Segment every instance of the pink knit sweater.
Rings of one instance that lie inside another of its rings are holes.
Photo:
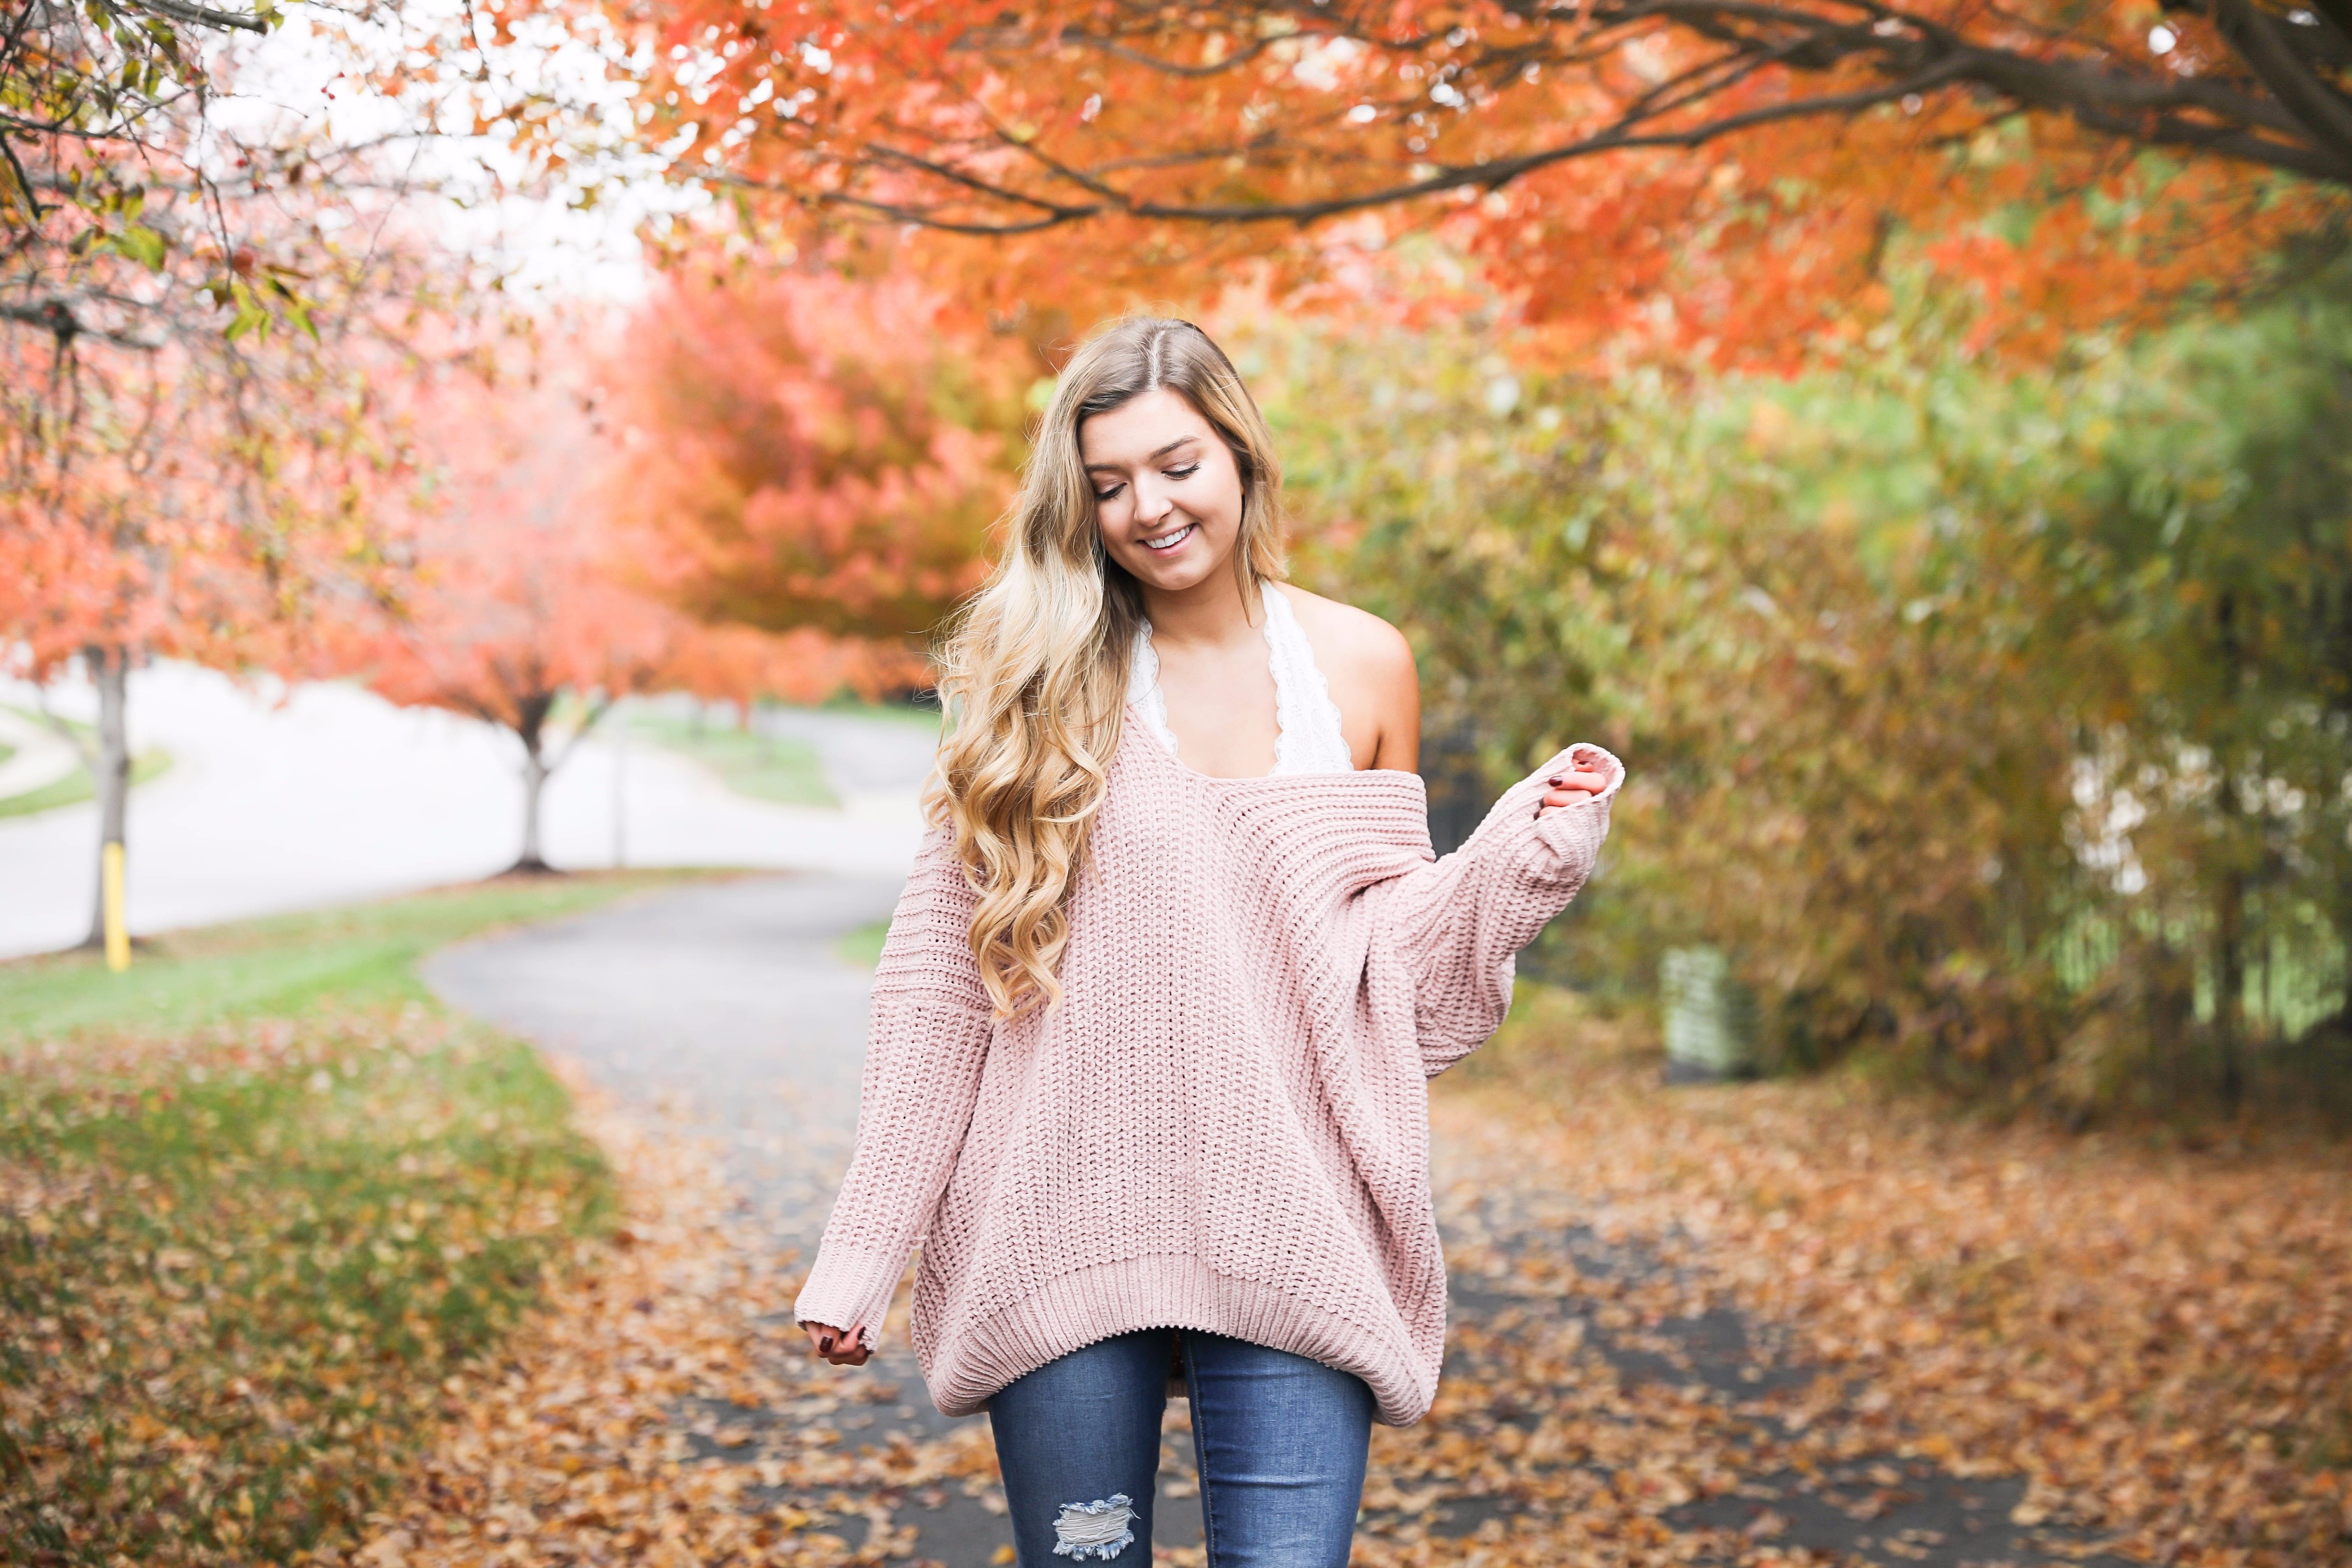
[[[796,1309],[799,1320],[877,1332],[896,1284],[919,1241],[912,1335],[931,1394],[943,1413],[971,1414],[1019,1375],[1102,1338],[1152,1325],[1208,1331],[1299,1353],[1364,1378],[1386,1423],[1412,1424],[1431,1405],[1443,1353],[1446,1279],[1429,1190],[1426,1081],[1487,1039],[1507,1012],[1516,952],[1577,893],[1592,867],[1623,769],[1596,747],[1608,792],[1538,816],[1544,777],[1570,764],[1568,751],[1505,795],[1460,851],[1432,860],[1422,780],[1396,770],[1228,780],[1195,773],[1166,752],[1130,712],[1071,901],[1059,1005],[996,1022],[966,940],[973,897],[942,827],[928,835],[893,921],[877,973],[856,1151]]]

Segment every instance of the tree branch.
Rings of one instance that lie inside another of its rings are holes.
[[[145,351],[155,349],[160,345],[128,333],[91,326],[78,318],[68,301],[52,298],[32,305],[0,300],[0,320],[35,327],[49,333],[64,344],[86,336],[119,347]]]
[[[2242,0],[2214,0],[2214,19],[2221,34],[2311,138],[2331,153],[2347,169],[2352,169],[2352,104],[2311,70],[2282,37],[2280,22]]]
[[[237,29],[259,34],[268,31],[268,23],[258,15],[222,11],[184,0],[118,0],[130,8],[149,12],[191,25],[217,29]]]
[[[544,776],[551,777],[567,762],[617,700],[614,694],[600,694],[599,699],[589,704],[584,716],[572,735],[551,760],[543,763]]]

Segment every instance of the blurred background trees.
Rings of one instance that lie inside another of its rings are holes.
[[[1006,310],[1097,312],[1104,300],[1166,297],[1173,282],[1251,269],[1380,306],[1387,247],[1404,234],[1435,235],[1568,353],[1669,347],[1725,365],[1788,365],[1811,346],[1859,338],[1885,315],[1905,267],[1927,267],[1980,293],[1977,334],[2048,352],[2073,330],[2153,319],[2180,301],[2221,299],[2274,277],[2294,252],[2340,245],[2352,175],[2351,40],[2339,5],[2271,8],[2250,0],[2109,5],[1795,3],[1559,4],[1473,0],[1398,6],[1326,0],[1238,0],[1180,7],[1052,0],[1012,7],[925,0],[877,25],[863,6],[820,0],[791,13],[685,0],[628,13],[646,44],[648,116],[688,148],[679,173],[725,192],[777,239],[802,245],[864,220],[926,236],[911,252]]]
[[[909,278],[857,279],[813,268],[712,279],[689,268],[633,315],[614,362],[614,415],[626,443],[614,473],[614,513],[631,537],[635,573],[668,602],[702,621],[782,631],[803,627],[909,648],[985,575],[987,535],[1020,458],[1024,391],[1041,367],[1020,345],[971,331],[939,294]]]
[[[2079,1116],[2116,1106],[2343,1095],[2347,826],[2352,773],[2352,494],[2343,456],[2352,427],[2352,316],[2341,277],[2229,322],[2200,321],[2127,345],[2083,342],[2056,366],[2018,372],[1970,359],[1960,324],[1919,316],[1881,353],[1787,381],[1526,376],[1469,333],[1433,354],[1286,329],[1260,343],[1299,482],[1321,517],[1312,574],[1405,625],[1423,653],[1433,731],[1471,733],[1496,774],[1528,765],[1573,733],[1595,731],[1643,762],[1621,805],[1615,865],[1550,950],[1556,969],[1601,990],[1645,998],[1660,952],[1679,942],[1720,942],[1760,995],[1769,1060],[1805,1068],[1853,1058],[1975,1096],[2051,1101]]]
[[[421,474],[400,538],[408,570],[350,654],[377,691],[399,703],[446,708],[509,731],[520,746],[524,805],[514,871],[548,872],[540,826],[545,784],[615,700],[655,683],[677,656],[685,627],[662,605],[617,581],[612,531],[595,500],[606,437],[581,355],[559,345],[526,367],[456,367],[421,387],[415,437],[433,458]],[[581,708],[567,733],[552,726],[559,700],[570,695]]]
[[[228,54],[200,40],[273,22],[189,7],[32,13],[5,68],[47,107],[6,132],[19,166],[6,295],[9,465],[0,610],[21,665],[112,669],[150,649],[289,672],[357,668],[398,700],[453,706],[513,730],[534,797],[566,693],[578,719],[649,686],[729,699],[919,689],[923,637],[978,580],[1045,377],[1095,318],[1133,303],[1190,311],[1241,342],[1289,447],[1306,577],[1404,624],[1422,655],[1439,818],[1571,731],[1597,731],[1639,760],[1608,876],[1543,960],[1601,994],[1646,1000],[1669,948],[1715,944],[1756,994],[1767,1064],[1798,1069],[1857,1059],[1964,1094],[2094,1115],[2125,1104],[2241,1103],[2345,1079],[2344,980],[2352,902],[2347,450],[2352,43],[2338,7],[1784,5],[1090,7],[732,8],[520,5],[456,22],[394,14],[371,55],[359,15],[304,11],[371,93],[407,109],[388,145],[448,138],[581,208],[657,175],[677,201],[642,227],[667,269],[625,303],[504,300],[505,263],[435,226],[417,191],[478,196],[507,179],[392,178],[365,142],[295,117],[219,118]]]

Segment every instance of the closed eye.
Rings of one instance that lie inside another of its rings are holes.
[[[1181,468],[1163,470],[1171,479],[1180,480],[1189,478],[1199,470],[1200,465],[1197,461]]]
[[[1096,490],[1095,496],[1098,502],[1105,501],[1114,499],[1126,488],[1124,484],[1119,484],[1104,490]]]

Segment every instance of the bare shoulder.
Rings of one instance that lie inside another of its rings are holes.
[[[1418,679],[1411,646],[1396,628],[1375,615],[1285,584],[1278,588],[1288,599],[1341,715],[1342,726],[1359,768],[1415,769],[1418,760],[1420,702]]]
[[[1410,643],[1391,624],[1370,613],[1284,583],[1280,590],[1286,595],[1328,679],[1348,678],[1351,683],[1388,690],[1399,688],[1417,692],[1417,676]]]

